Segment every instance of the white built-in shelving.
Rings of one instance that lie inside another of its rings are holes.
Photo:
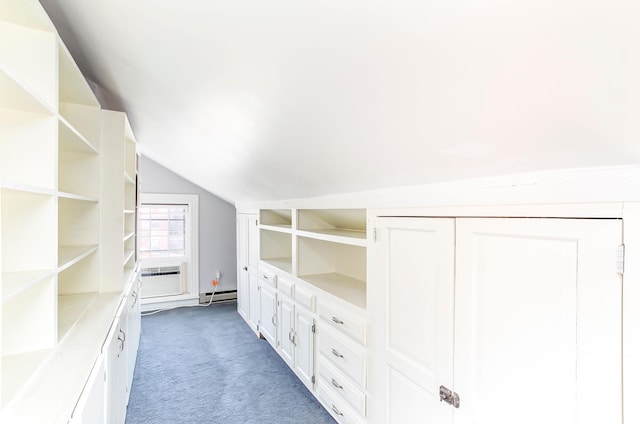
[[[0,267],[1,274],[0,333],[0,412],[4,413],[8,408],[18,409],[41,403],[34,388],[43,383],[44,370],[55,370],[63,360],[75,362],[82,372],[63,385],[69,396],[58,393],[62,399],[76,399],[89,372],[104,339],[84,342],[97,348],[94,353],[84,350],[79,357],[62,340],[78,340],[78,328],[83,328],[83,336],[106,334],[115,313],[116,301],[122,294],[127,273],[135,267],[135,224],[137,169],[136,143],[125,114],[102,110],[99,102],[37,0],[25,0],[4,5],[0,10]],[[104,169],[119,169],[118,173],[104,178]],[[53,402],[51,408],[70,406]],[[111,203],[110,195],[118,198],[117,204]]]
[[[366,209],[262,209],[260,213],[260,257],[261,261],[298,278],[328,293],[360,308],[366,309]]]

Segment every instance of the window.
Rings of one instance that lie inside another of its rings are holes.
[[[139,211],[139,225],[138,234],[140,245],[140,259],[154,258],[183,257],[187,256],[186,233],[187,229],[186,222],[186,216],[188,212],[188,205],[183,205],[141,204]]]
[[[199,300],[198,259],[198,196],[181,194],[159,194],[141,193],[141,200],[138,212],[138,241],[139,257],[141,262],[142,306],[164,307],[159,304],[197,303]]]

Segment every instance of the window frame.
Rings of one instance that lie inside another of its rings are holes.
[[[194,194],[150,193],[140,193],[140,207],[146,204],[161,205],[187,205],[188,210],[185,216],[185,244],[186,256],[180,257],[148,258],[144,259],[140,258],[141,268],[160,266],[168,266],[186,264],[186,283],[182,294],[145,298],[141,299],[142,305],[163,303],[182,304],[197,304],[199,300],[199,242],[198,238],[199,218],[199,196]]]

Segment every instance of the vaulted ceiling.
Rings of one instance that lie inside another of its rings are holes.
[[[86,76],[98,85],[106,107],[127,112],[143,154],[227,201],[276,200],[537,170],[640,164],[640,2],[633,0],[190,0],[40,0]]]

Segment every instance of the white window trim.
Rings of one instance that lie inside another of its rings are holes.
[[[199,241],[198,237],[199,231],[199,196],[196,194],[175,194],[153,193],[140,193],[140,204],[184,204],[188,205],[188,210],[187,229],[189,242],[187,246],[187,292],[181,295],[176,295],[141,299],[141,306],[143,311],[176,306],[190,306],[199,304]],[[167,262],[171,258],[161,258],[157,259],[140,259],[143,268],[147,264],[154,266],[163,262]]]

